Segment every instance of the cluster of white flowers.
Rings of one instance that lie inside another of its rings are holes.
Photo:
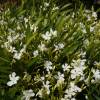
[[[84,16],[86,16],[87,20],[87,21],[91,21],[91,14],[90,16],[91,12],[90,10],[85,10]]]
[[[48,30],[45,34],[43,34],[41,35],[43,39],[49,41],[52,37],[56,37],[57,35],[57,31],[53,31],[52,27],[49,32]]]
[[[9,75],[10,81],[8,82],[7,83],[8,86],[12,86],[18,83],[16,82],[18,81],[20,77],[15,75],[17,74],[14,72],[13,73]]]
[[[87,21],[91,21],[93,18],[93,20],[97,20],[97,13],[94,11],[89,10],[85,10],[84,16],[86,16],[87,20]]]
[[[69,87],[70,88],[66,89],[65,93],[64,100],[75,100],[75,98],[74,97],[77,92],[81,92],[82,89],[80,88],[72,82],[71,82]]]
[[[80,76],[80,80],[83,80],[84,78],[84,73],[83,72],[85,68],[85,61],[87,60],[83,59],[84,60],[79,59],[77,60],[72,60],[74,61],[70,64],[74,67],[73,68],[71,71],[71,78],[74,79],[75,79],[79,76]]]
[[[79,32],[80,37],[78,38],[82,37],[84,39],[83,44],[84,42],[83,46],[89,46],[89,45],[91,41],[88,40],[92,38],[88,38],[86,33],[89,31],[92,35],[96,30],[95,24],[97,17],[97,16],[96,12],[91,12],[87,10],[84,18],[88,20],[88,23],[84,21],[80,22],[79,22],[75,13],[71,14],[63,20],[68,22],[63,23],[64,27],[62,26],[61,32],[65,34],[59,34],[59,32],[55,29],[58,29],[58,26],[56,26],[56,20],[55,18],[58,16],[60,19],[59,14],[56,16],[55,15],[58,13],[54,13],[54,22],[53,27],[46,31],[45,32],[45,27],[48,23],[48,19],[44,19],[43,19],[41,24],[41,19],[37,18],[33,16],[31,17],[30,15],[27,17],[22,16],[18,18],[18,23],[16,19],[17,18],[11,18],[10,22],[12,23],[14,22],[16,23],[16,27],[11,28],[7,28],[8,34],[5,41],[0,42],[4,44],[0,46],[5,49],[9,52],[9,53],[13,55],[12,62],[13,60],[15,61],[16,60],[16,64],[12,65],[15,66],[19,63],[17,62],[23,63],[22,65],[26,64],[26,66],[29,66],[28,70],[25,68],[26,71],[29,71],[30,75],[27,73],[25,73],[24,77],[23,77],[21,82],[23,82],[21,85],[25,83],[25,86],[21,87],[18,83],[18,89],[19,87],[21,91],[22,90],[23,95],[21,99],[24,100],[28,100],[35,99],[36,96],[38,100],[39,99],[43,99],[47,97],[47,99],[51,99],[72,100],[76,100],[76,98],[75,98],[79,92],[81,92],[85,85],[87,89],[87,87],[90,80],[94,83],[100,82],[100,70],[98,69],[94,69],[88,71],[87,68],[89,61],[88,63],[88,59],[86,63],[86,59],[88,55],[87,51],[87,55],[85,58],[86,52],[80,52],[80,48],[75,54],[71,54],[70,52],[66,55],[63,49],[65,49],[68,47],[69,51],[72,50],[69,48],[74,48],[74,44],[71,45],[71,42],[78,36],[77,33]],[[20,78],[21,77],[17,76],[16,75],[15,71],[9,75],[10,81],[7,82],[7,86],[14,88],[10,86],[16,85]],[[43,9],[39,11],[48,10],[50,6],[50,2],[45,2],[40,6],[40,10],[41,8]],[[4,23],[6,27],[11,26],[4,21],[6,20],[0,20],[0,25],[4,26]],[[51,13],[56,12],[55,10],[60,9],[55,5],[54,7],[54,4],[51,8]],[[55,95],[56,89],[59,95],[59,90],[60,90],[64,91],[56,99]],[[20,58],[25,57],[29,57],[28,61],[27,62],[23,61],[25,60]],[[99,69],[100,63],[100,62],[95,62],[95,67],[96,65]],[[35,65],[33,65],[33,62],[31,63],[34,59],[36,59],[35,61],[39,60],[39,63],[37,61]],[[71,31],[73,26],[76,32],[72,32],[72,35],[70,36]],[[89,50],[83,47],[82,46],[82,50]],[[24,89],[28,88],[31,87],[31,89],[23,90]],[[33,72],[32,73],[30,72],[31,68]],[[83,83],[87,81],[88,81],[87,84]],[[94,22],[92,25],[92,18]],[[28,42],[31,44],[27,45],[27,43]],[[45,18],[46,18],[48,15],[47,13]],[[60,38],[61,36],[61,40],[57,40]],[[38,66],[42,66],[44,68],[42,68]],[[31,38],[32,35],[36,35],[34,36]],[[30,51],[34,48],[32,52]],[[32,53],[34,55],[31,57]],[[75,60],[72,60],[72,56],[73,58]],[[43,63],[43,65],[39,65],[42,63]],[[82,84],[77,84],[78,82]],[[92,16],[89,14],[92,13]],[[19,32],[23,32],[24,33],[19,33]],[[26,53],[26,56],[23,54]],[[90,76],[87,74],[90,73]],[[79,12],[76,14],[80,14]],[[68,41],[68,45],[66,44]],[[35,24],[33,22],[34,20]],[[69,20],[66,19],[68,18]],[[38,21],[36,20],[39,19]],[[39,24],[39,29],[38,27]],[[37,85],[39,84],[40,86]],[[65,98],[60,98],[63,97]],[[2,39],[3,40],[3,36]]]
[[[25,36],[25,34],[21,33],[23,34],[21,34],[17,33],[19,34],[14,35],[16,34],[11,35],[11,34],[7,36],[7,42],[4,42],[4,44],[0,46],[3,48],[4,48],[9,52],[13,54],[13,58],[18,59],[16,60],[20,60],[20,59],[22,55],[25,51],[26,50],[26,46],[25,44],[21,50],[16,50],[16,48],[11,44],[18,42],[18,41],[23,39]],[[22,41],[20,45],[21,47],[22,45]]]
[[[32,21],[31,18],[31,16],[27,17],[24,17],[25,26],[27,29],[29,23],[30,29],[32,32],[36,32],[38,28]],[[22,19],[23,19],[23,18],[22,17]],[[20,20],[21,20],[21,19],[20,18]],[[19,29],[20,29],[20,28],[19,27]]]
[[[7,41],[3,43],[5,44],[2,45],[2,48],[6,48],[9,52],[13,52],[9,49],[14,47],[11,47],[13,43],[18,42],[18,41],[23,39],[25,36],[25,34],[21,33],[23,34],[18,34],[20,33],[16,34],[12,34],[14,35],[9,34],[7,37]],[[12,29],[12,31],[13,31],[13,30]],[[11,33],[12,33],[12,32],[11,31]],[[15,33],[15,32],[14,31],[14,33]]]

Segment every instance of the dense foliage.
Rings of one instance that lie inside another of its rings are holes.
[[[30,0],[30,2],[27,0],[22,0],[21,6],[17,7],[12,7],[2,11],[0,11],[0,100],[15,100],[100,100],[100,22],[97,18],[97,15],[94,9],[88,10],[81,5],[79,9],[73,9],[71,4],[69,3],[62,6],[58,5],[54,0]]]

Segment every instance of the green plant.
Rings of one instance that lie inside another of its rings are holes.
[[[67,4],[62,7],[57,6],[53,0],[48,1],[44,0],[39,1],[31,0],[28,4],[28,0],[22,1],[22,5],[15,9],[11,8],[4,11],[0,13],[0,46],[1,44],[0,51],[0,91],[0,100],[8,100],[8,98],[11,100],[18,100],[22,99],[29,100],[33,99],[42,100],[80,100],[81,93],[85,100],[92,100],[96,99],[97,100],[100,98],[99,90],[100,70],[99,72],[100,62],[100,46],[99,48],[100,43],[99,38],[100,40],[100,28],[99,30],[100,23],[97,19],[96,11],[95,13],[94,10],[90,11],[85,9],[81,5],[79,10],[70,9],[71,4]]]

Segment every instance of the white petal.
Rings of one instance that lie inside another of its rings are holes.
[[[12,74],[12,77],[15,77],[16,75],[16,73],[14,71]]]
[[[11,81],[7,82],[8,87],[9,86],[12,86],[14,84],[12,83],[14,82]]]
[[[15,80],[18,81],[20,77],[18,75],[16,78],[15,76]]]

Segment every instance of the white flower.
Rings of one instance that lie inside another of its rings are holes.
[[[64,78],[64,74],[62,74],[59,72],[58,71],[58,75],[57,79],[62,81],[66,80]]]
[[[20,54],[21,53],[25,52],[26,48],[26,45],[24,45],[22,49],[20,50]]]
[[[50,86],[49,83],[51,82],[47,81],[46,80],[46,85],[43,81],[43,87],[45,88],[48,95],[50,94],[50,88],[49,90]]]
[[[95,65],[99,67],[100,66],[100,62],[95,61],[94,64]]]
[[[41,80],[44,81],[45,79],[44,75],[43,77],[42,75]]]
[[[44,89],[40,89],[36,95],[37,97],[38,95],[41,99],[43,96],[43,92],[42,94],[43,90]]]
[[[72,82],[70,84],[71,91],[72,90],[75,92],[81,92],[82,89],[77,86]]]
[[[13,43],[17,41],[18,41],[21,36],[18,32],[17,34],[15,34],[11,35],[11,34],[7,36],[7,39],[9,43]]]
[[[34,24],[32,26],[30,23],[30,30],[36,32],[38,27]]]
[[[61,100],[67,100],[65,98],[61,98]]]
[[[83,72],[85,68],[85,61],[87,60],[83,59],[84,60],[79,59],[77,60],[73,60],[73,63],[70,64],[74,67],[71,71],[71,78],[74,79],[78,76],[81,76],[80,80],[83,80],[84,78],[84,73]]]
[[[45,44],[42,43],[37,47],[41,50],[39,51],[44,51],[48,49],[46,48]]]
[[[15,31],[9,28],[8,29],[9,33],[15,33]]]
[[[35,50],[33,53],[34,57],[38,56],[38,52],[39,54],[38,50]]]
[[[49,83],[51,82],[47,81],[46,80],[46,85],[43,81],[43,86],[38,92],[36,95],[37,97],[37,95],[41,98],[42,98],[44,94],[43,95],[44,91],[45,91],[48,96],[50,93],[50,88],[49,90],[50,86]]]
[[[24,18],[25,23],[29,22],[28,21],[28,19],[26,18]]]
[[[57,31],[54,31],[51,27],[49,32],[48,30],[45,34],[43,34],[41,35],[43,39],[49,41],[53,35],[54,38],[55,37],[57,36]]]
[[[11,85],[17,84],[18,79],[19,81],[19,76],[16,76],[16,73],[14,71],[13,73],[9,75],[10,81],[8,82],[7,83],[8,86],[13,86]]]
[[[18,24],[17,29],[17,30],[21,30],[21,28]]]
[[[52,11],[53,10],[54,11],[59,9],[59,7],[53,7]]]
[[[26,49],[26,45],[24,45],[24,47],[19,51],[21,52],[16,51],[13,56],[13,58],[14,58],[18,60],[20,60],[23,53],[24,53]]]
[[[70,64],[74,67],[83,67],[83,69],[86,61],[86,59],[79,59],[77,60],[72,60],[74,61]]]
[[[28,90],[23,91],[23,95],[22,100],[30,100],[30,98],[35,96],[35,94],[34,94],[32,89]]]
[[[52,34],[47,31],[46,33],[41,35],[44,40],[48,40],[49,41],[50,40],[52,35],[50,35]]]
[[[74,79],[78,76],[81,76],[83,79],[84,74],[83,73],[83,69],[77,67],[71,70],[71,78]]]
[[[80,54],[80,55],[83,59],[86,55],[86,52],[81,51]]]
[[[52,35],[52,36],[56,37],[57,35],[57,31],[55,30],[54,32],[52,28],[50,28],[50,32]]]
[[[86,31],[86,29],[82,29],[83,34],[84,33],[88,33]]]
[[[7,39],[11,44],[13,41],[13,40],[10,34],[7,38]]]
[[[60,43],[57,45],[54,44],[55,48],[55,50],[59,50],[64,48],[64,44],[62,43]]]
[[[8,51],[12,53],[16,52],[16,51],[15,47],[10,46],[8,50]]]
[[[70,88],[66,89],[65,94],[66,94],[64,98],[66,98],[66,100],[76,100],[71,98],[73,98],[73,96],[75,96],[77,92],[81,92],[82,90],[82,89],[78,87],[73,83],[71,82],[69,87]]]
[[[75,17],[75,13],[73,11],[72,16],[73,19]]]
[[[18,59],[16,60],[20,60],[22,55],[21,53],[15,52],[13,58]]]
[[[52,62],[50,61],[46,61],[44,65],[44,66],[48,72],[53,69],[52,66]]]
[[[90,42],[87,38],[85,41],[84,39],[84,43],[83,41],[85,47],[89,46]]]
[[[37,26],[34,26],[34,32],[36,32],[38,28]]]
[[[63,49],[64,48],[64,44],[63,43],[59,43],[58,45],[59,49]]]
[[[62,83],[63,84],[65,79],[64,78],[64,74],[61,74],[59,71],[58,73],[57,80],[58,78],[57,83],[55,86],[55,87],[59,87]]]
[[[97,17],[97,13],[96,12],[92,12],[92,17],[96,18],[95,19],[96,21]]]
[[[75,98],[71,98],[71,100],[77,100]]]
[[[78,23],[80,24],[80,27],[83,33],[87,33],[86,30],[85,26],[82,22]]]
[[[87,21],[91,21],[91,18],[88,14],[87,19]]]
[[[0,21],[0,25],[3,25],[4,21],[3,19],[1,20]],[[1,14],[1,10],[0,12]]]
[[[91,81],[94,82],[99,82],[100,80],[100,70],[96,69],[97,70],[93,69],[92,69],[94,80]]]
[[[45,2],[44,1],[44,6],[47,7],[49,6],[49,3]]]
[[[32,25],[30,25],[31,32],[34,28],[34,24]]]
[[[26,37],[25,33],[21,33],[19,37],[17,38],[20,40],[21,40],[25,37]]]
[[[25,34],[21,33],[23,34],[18,34],[20,33],[16,34],[9,34],[7,37],[7,41],[3,43],[5,44],[1,45],[3,47],[1,48],[6,48],[6,50],[9,50],[7,51],[13,54],[13,58],[18,59],[20,59],[22,54],[23,51],[24,53],[26,46],[24,44],[24,46],[20,51],[19,53],[16,49],[16,47],[12,46],[12,44],[18,42],[18,41],[23,39],[25,36]],[[21,46],[22,45],[22,41],[20,45]]]
[[[89,77],[89,75],[84,81],[88,86],[89,84],[89,79],[90,81]]]
[[[66,63],[62,65],[63,71],[69,71],[70,70],[70,66]]]
[[[85,99],[88,100],[89,100],[87,95],[86,94]]]
[[[90,32],[93,32],[94,31],[94,27],[90,27]]]
[[[90,13],[90,10],[87,10],[86,8],[85,13],[89,14],[87,13]]]

